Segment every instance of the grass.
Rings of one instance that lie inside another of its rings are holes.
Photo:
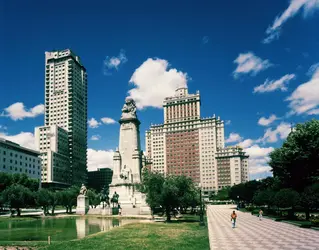
[[[70,249],[85,250],[94,248],[95,249],[109,249],[116,250],[145,249],[149,250],[156,249],[166,250],[177,249],[189,250],[194,249],[199,249],[204,250],[209,248],[208,231],[206,227],[202,227],[197,223],[188,223],[175,222],[171,223],[136,223],[123,226],[112,230],[108,232],[102,232],[85,238],[80,240],[76,240],[65,242],[54,242],[49,246],[39,249],[58,250],[66,250]]]

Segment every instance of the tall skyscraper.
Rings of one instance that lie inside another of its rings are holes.
[[[40,151],[44,160],[42,175],[42,180],[44,183],[67,184],[79,184],[86,183],[87,179],[87,172],[86,168],[87,158],[86,154],[87,148],[87,75],[85,67],[82,64],[79,57],[74,54],[70,49],[59,51],[45,52],[45,126],[36,128],[35,131],[38,150]],[[65,156],[68,156],[68,162],[65,161]],[[55,143],[57,147],[51,145]]]
[[[163,173],[179,175],[186,175],[192,178],[194,182],[200,183],[204,192],[216,191],[226,185],[219,185],[218,178],[218,166],[216,157],[218,152],[225,148],[224,139],[224,122],[218,117],[200,118],[200,109],[201,103],[199,91],[195,94],[189,94],[187,88],[180,88],[175,91],[175,96],[165,98],[163,105],[164,111],[164,124],[152,125],[149,131],[146,131],[146,157],[151,158],[152,162],[151,170]],[[239,181],[246,181],[242,179]]]

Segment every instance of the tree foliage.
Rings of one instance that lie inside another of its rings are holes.
[[[229,191],[229,197],[234,200],[240,201],[244,201],[248,203],[251,203],[255,194],[259,188],[261,184],[259,181],[253,180],[245,183],[241,183],[237,185],[232,186]]]
[[[90,189],[87,191],[87,195],[89,200],[89,204],[92,208],[94,207],[95,209],[97,205],[98,206],[100,203],[100,195],[95,192],[94,190]]]
[[[253,198],[253,203],[260,206],[263,205],[267,205],[268,207],[272,205],[273,204],[273,200],[275,196],[276,192],[271,189],[267,189],[265,190],[261,190],[255,193],[254,197]]]
[[[8,205],[11,209],[16,209],[18,217],[21,213],[21,208],[25,208],[31,206],[35,204],[34,200],[34,196],[30,189],[19,184],[15,184],[5,189],[2,193],[2,199],[4,203]]]
[[[162,207],[166,215],[167,221],[170,221],[171,217],[171,212],[176,210],[185,211],[189,207],[194,207],[198,205],[199,201],[199,193],[193,182],[189,177],[183,176],[177,176],[171,175],[165,176],[160,173],[144,170],[143,174],[142,183],[138,187],[140,191],[146,194],[146,202],[150,205],[152,212],[158,207]]]
[[[11,186],[11,185],[18,184],[28,188],[32,191],[37,191],[39,187],[39,181],[35,179],[30,178],[25,174],[17,174],[19,173],[12,174],[8,173],[0,172],[0,192]]]
[[[44,214],[47,215],[49,212],[49,207],[51,204],[52,196],[52,192],[46,189],[41,189],[37,191],[35,195],[36,204],[42,207],[43,209]]]
[[[279,192],[278,191],[274,197],[274,203],[277,207],[282,208],[292,208],[299,204],[300,198],[299,193],[292,189],[281,189]]]
[[[290,133],[282,147],[275,150],[270,154],[270,160],[269,164],[272,168],[274,176],[279,178],[283,186],[287,188],[292,188],[299,192],[302,192],[304,188],[319,180],[319,120],[312,120],[303,124],[298,124],[294,132]]]

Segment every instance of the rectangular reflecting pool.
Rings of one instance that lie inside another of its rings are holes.
[[[96,217],[89,217],[71,216],[73,217],[51,218],[45,218],[45,217],[27,221],[9,221],[11,220],[0,221],[0,246],[2,241],[47,241],[49,235],[52,241],[63,241],[83,238],[87,236],[98,232],[110,230],[112,228],[124,225],[132,222],[132,220]]]

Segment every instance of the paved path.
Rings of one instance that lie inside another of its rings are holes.
[[[238,211],[237,224],[233,230],[230,219],[230,215],[233,210],[234,206],[226,205],[210,205],[207,207],[208,219],[208,223],[210,246],[211,249],[216,249],[220,250],[224,249],[231,250],[248,250],[252,249],[257,250],[274,250],[278,249],[283,250],[319,250],[319,232],[311,229],[305,229],[281,222],[276,222],[270,219],[263,218],[261,222],[256,216]]]

